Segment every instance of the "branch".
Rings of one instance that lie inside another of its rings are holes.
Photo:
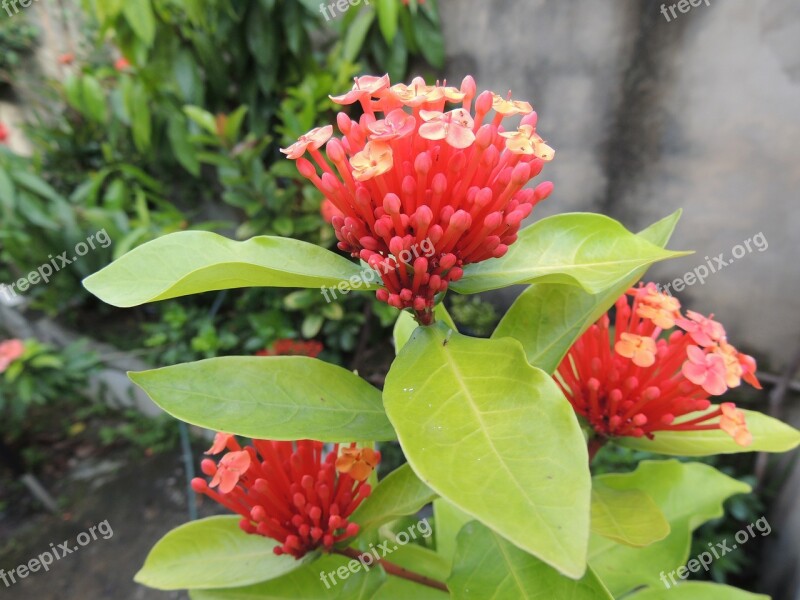
[[[388,574],[409,580],[422,585],[447,592],[449,591],[445,583],[406,569],[382,558],[377,561]],[[374,556],[371,554],[363,553],[353,548],[347,548],[340,550],[334,550],[333,552],[339,554],[358,560],[365,555]]]

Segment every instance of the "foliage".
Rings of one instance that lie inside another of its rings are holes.
[[[179,439],[178,424],[172,419],[164,415],[157,417],[146,417],[136,410],[128,409],[115,416],[119,418],[118,422],[101,426],[98,432],[99,441],[105,448],[121,444],[126,444],[148,455],[158,454],[177,448]]]
[[[24,60],[33,52],[39,33],[37,29],[28,22],[24,14],[16,14],[14,18],[0,18],[0,87],[13,84],[24,64]]]
[[[466,296],[454,295],[450,300],[449,312],[461,329],[478,337],[488,337],[493,331],[499,320],[497,311],[492,303],[482,299],[478,296]]]
[[[84,343],[76,342],[59,351],[34,339],[23,340],[24,350],[21,356],[12,362],[0,375],[0,421],[2,428],[0,435],[9,443],[14,443],[25,433],[36,431],[36,416],[46,409],[62,411],[83,403],[89,375],[97,366],[98,357],[87,351]]]

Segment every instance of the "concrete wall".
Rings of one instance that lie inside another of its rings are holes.
[[[696,250],[696,255],[656,266],[648,277],[664,284],[723,252],[727,263],[735,246],[762,231],[769,248],[746,253],[742,258],[677,295],[694,310],[714,313],[727,327],[732,342],[757,354],[770,370],[778,371],[800,342],[800,270],[797,265],[800,212],[795,208],[800,184],[800,115],[800,5],[790,0],[733,0],[705,2],[667,23],[656,2],[568,0],[441,0],[449,61],[447,78],[455,82],[468,72],[474,74],[481,89],[513,90],[515,97],[532,100],[539,113],[539,129],[556,150],[556,159],[544,171],[556,184],[554,195],[538,209],[535,218],[558,212],[584,210],[609,213],[634,231],[681,207],[685,210],[671,247]]]

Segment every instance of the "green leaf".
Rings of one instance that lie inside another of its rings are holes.
[[[86,289],[107,303],[119,307],[126,307],[208,291],[255,286],[312,288],[331,287],[343,282],[350,288],[370,289],[371,284],[353,285],[354,281],[363,282],[357,265],[323,248],[297,240],[266,236],[256,237],[244,242],[237,242],[209,232],[188,231],[170,234],[138,247],[108,266],[84,280]]]
[[[731,495],[750,492],[750,487],[721,473],[712,467],[698,463],[682,463],[675,460],[641,462],[634,472],[625,474],[612,474],[599,476],[594,479],[616,490],[645,490],[660,508],[670,525],[670,534],[660,541],[643,548],[633,548],[593,534],[590,539],[589,564],[616,598],[641,585],[662,586],[659,575],[663,571],[668,572],[684,564],[689,556],[692,532],[704,522],[723,515],[723,502]]]
[[[646,492],[636,489],[628,489],[620,490],[604,485],[601,479],[596,479],[593,486],[591,504],[591,529],[593,533],[626,545],[637,547],[643,547],[665,538],[670,533],[670,527],[659,507]]]
[[[400,7],[400,3],[395,0],[376,0],[376,8],[378,16],[380,30],[387,45],[391,45],[397,32]]]
[[[436,494],[418,478],[408,464],[404,464],[391,473],[381,481],[350,517],[350,521],[358,523],[363,531],[374,528],[402,516],[415,514],[424,506],[436,498]]]
[[[433,23],[425,16],[421,14],[413,20],[413,29],[416,43],[426,61],[433,67],[440,68],[444,67],[445,55],[444,38],[440,27]]]
[[[648,268],[643,266],[632,273],[625,273],[605,291],[597,294],[589,294],[579,287],[554,283],[536,283],[528,287],[515,301],[499,323],[492,337],[512,337],[522,343],[529,362],[549,373],[553,373],[574,342],[592,324],[604,314],[625,291],[639,281]],[[680,216],[680,210],[640,232],[638,236],[662,248],[666,245]]]
[[[590,569],[578,582],[566,577],[536,558],[514,546],[494,532],[476,521],[471,521],[459,532],[457,540],[458,547],[454,560],[452,573],[447,582],[453,599],[468,599],[505,598],[546,600],[568,598],[572,600],[613,600],[613,598]]]
[[[451,564],[449,560],[438,553],[417,544],[395,545],[390,545],[391,553],[385,558],[397,565],[430,578],[444,583],[450,572]],[[415,600],[444,600],[450,596],[446,592],[391,575],[371,600],[405,600],[411,598]]]
[[[180,164],[190,173],[197,178],[200,173],[200,164],[195,150],[189,138],[188,124],[185,117],[180,113],[169,118],[167,133],[173,151]]]
[[[5,218],[10,219],[10,211],[14,210],[16,192],[15,187],[11,179],[6,170],[0,167],[0,205],[6,212]]]
[[[603,292],[655,262],[681,256],[688,253],[668,251],[628,231],[618,222],[602,215],[583,213],[573,213],[553,216],[537,222],[521,231],[518,239],[503,257],[469,265],[465,268],[463,278],[450,287],[458,293],[470,294],[517,284],[541,282],[577,285],[592,295]]]
[[[402,348],[419,325],[409,311],[402,311],[394,325],[393,336],[396,355]],[[446,324],[455,331],[457,330],[456,326],[444,305],[440,303],[435,306],[435,316],[437,320]]]
[[[123,14],[126,20],[137,37],[148,47],[152,46],[155,36],[156,23],[152,5],[150,0],[125,0],[123,7]]]
[[[105,92],[97,79],[89,75],[85,75],[81,80],[82,104],[84,114],[95,122],[104,123],[108,120],[108,110]]]
[[[473,519],[468,515],[448,501],[442,498],[438,498],[433,502],[436,543],[437,552],[451,559],[455,554],[457,546],[456,539],[459,532],[465,525]]]
[[[753,442],[747,446],[741,446],[727,433],[719,429],[699,431],[656,431],[653,440],[626,437],[614,438],[614,442],[623,446],[659,454],[679,456],[706,456],[718,454],[749,452],[787,452],[797,447],[800,443],[800,431],[778,420],[756,411],[742,410],[745,415],[747,426],[753,437]],[[694,415],[687,415],[681,419],[692,419]],[[709,410],[716,408],[713,404]]]
[[[420,478],[436,492],[522,548],[569,575],[578,578],[584,573],[591,484],[585,442],[573,410],[549,375],[529,365],[518,342],[509,339],[493,340],[472,339],[451,331],[442,323],[434,327],[418,328],[390,368],[384,391],[384,404],[409,463]]]
[[[275,541],[262,536],[245,534],[238,526],[240,516],[216,516],[185,524],[166,534],[151,550],[142,568],[134,578],[138,583],[161,590],[216,588],[246,585],[274,578],[299,568],[303,563],[288,555],[278,556],[274,554]]]
[[[381,405],[380,392],[364,380],[344,368],[307,357],[295,356],[272,357],[221,357],[129,374],[131,380],[139,386],[165,411],[186,422],[210,429],[254,438],[280,440],[313,439],[332,442],[349,442],[357,440],[391,441],[395,436]]]
[[[248,111],[248,106],[242,105],[230,114],[227,119],[225,126],[225,130],[224,132],[227,139],[234,142],[239,136],[244,119]]]
[[[677,580],[681,582],[676,587],[670,584],[670,588],[662,586],[643,590],[630,596],[628,600],[771,600],[768,595],[756,594],[733,587],[709,582],[683,581]]]
[[[185,114],[194,122],[201,127],[207,132],[216,137],[218,134],[216,120],[214,116],[209,112],[199,107],[190,105],[183,106],[183,109]]]
[[[553,373],[570,348],[586,329],[606,312],[627,289],[636,284],[647,271],[647,267],[642,267],[631,274],[627,273],[621,277],[604,292],[597,294],[588,294],[579,287],[554,283],[535,283],[520,294],[497,325],[492,337],[512,337],[521,342],[530,363],[549,373]],[[678,211],[638,233],[638,236],[662,248],[667,244],[682,212]]]
[[[147,152],[150,147],[152,128],[152,122],[151,113],[149,108],[147,91],[142,83],[138,81],[125,88],[125,105],[131,120],[131,125],[135,146],[141,152]]]
[[[301,326],[301,334],[307,339],[315,337],[321,329],[324,323],[324,317],[320,314],[309,314],[304,319]]]
[[[326,555],[313,563],[304,565],[297,569],[278,578],[255,585],[231,589],[209,590],[193,590],[190,595],[192,600],[294,600],[301,598],[308,600],[372,600],[377,590],[388,579],[381,568],[373,568],[366,572],[361,567],[355,574],[347,570],[347,565],[353,561],[338,555]],[[343,567],[347,577],[333,579],[332,573]],[[322,574],[326,574],[324,582]]]
[[[375,10],[371,7],[366,7],[359,11],[357,16],[354,21],[349,27],[344,38],[342,54],[345,61],[350,62],[355,62],[363,46],[368,32],[375,18]]]

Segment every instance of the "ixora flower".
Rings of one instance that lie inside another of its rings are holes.
[[[371,486],[365,482],[380,460],[380,453],[367,447],[358,449],[354,443],[339,450],[338,444],[325,456],[322,442],[307,440],[291,441],[252,440],[252,445],[242,448],[233,435],[218,433],[208,455],[224,453],[218,463],[211,459],[202,460],[201,467],[204,474],[212,478],[210,483],[200,477],[191,481],[195,492],[204,494],[243,517],[239,525],[246,533],[263,535],[281,543],[273,549],[277,555],[288,554],[298,558],[315,549],[330,551],[335,543],[358,534],[358,524],[348,522],[348,518],[371,491]]]
[[[275,341],[271,348],[255,352],[256,356],[306,356],[316,358],[322,351],[325,348],[321,342],[314,340],[310,340],[306,341],[284,338]]]
[[[742,379],[759,389],[754,358],[739,352],[727,342],[724,327],[709,317],[690,311],[683,315],[678,300],[659,292],[655,284],[650,283],[630,290],[616,302],[615,332],[610,331],[610,319],[606,314],[578,339],[560,365],[555,378],[578,414],[584,417],[601,437],[629,436],[653,438],[660,431],[680,431],[721,429],[730,434],[739,445],[748,446],[752,440],[743,415],[731,402],[712,409],[709,396],[717,396],[740,385]]]
[[[0,373],[4,372],[12,362],[21,357],[24,352],[24,345],[22,341],[17,339],[10,339],[0,343]]]
[[[549,181],[532,188],[524,188],[555,154],[536,132],[537,116],[530,104],[485,91],[478,95],[474,78],[467,76],[459,88],[445,85],[428,85],[419,77],[408,84],[392,84],[387,75],[358,77],[351,91],[331,99],[342,105],[359,103],[363,113],[357,122],[341,111],[335,120],[342,138],[335,137],[331,126],[315,128],[282,152],[297,162],[298,171],[324,194],[323,214],[335,228],[339,248],[366,262],[381,275],[384,287],[377,292],[377,298],[395,307],[413,309],[420,324],[432,323],[435,296],[463,276],[464,265],[502,256],[516,240],[520,224],[553,189]],[[409,249],[424,242],[436,247],[432,256],[410,258]],[[519,128],[508,132],[501,124],[505,118],[521,116]],[[325,145],[325,158],[320,150]]]

